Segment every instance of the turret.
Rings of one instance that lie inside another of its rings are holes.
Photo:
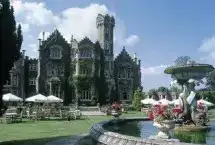
[[[98,39],[100,43],[102,49],[106,50],[105,53],[106,55],[113,56],[113,32],[115,24],[115,20],[114,17],[112,17],[107,14],[105,16],[100,14],[98,14],[96,21],[96,25],[98,32]]]

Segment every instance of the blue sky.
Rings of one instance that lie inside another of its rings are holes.
[[[129,0],[42,0],[12,0],[15,11],[17,22],[22,24],[24,32],[24,41],[23,48],[27,50],[27,54],[33,57],[37,57],[37,39],[42,31],[45,31],[47,35],[52,32],[54,28],[58,28],[68,41],[72,33],[76,39],[80,39],[85,36],[90,37],[93,41],[96,40],[96,35],[95,18],[98,13],[108,13],[115,16],[116,20],[115,35],[115,53],[118,54],[124,44],[128,52],[132,55],[136,52],[138,57],[142,60],[142,82],[145,90],[162,86],[169,86],[171,77],[163,73],[165,67],[172,64],[175,59],[179,56],[187,55],[199,62],[214,64],[215,56],[215,19],[214,15],[215,11],[214,7],[215,1],[211,0],[204,1],[200,0],[193,1],[189,0],[137,0],[133,1]]]

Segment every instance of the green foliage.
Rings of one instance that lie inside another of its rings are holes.
[[[156,90],[159,92],[169,92],[169,89],[163,86],[160,87]]]
[[[206,84],[208,88],[209,89],[213,91],[215,91],[215,70],[211,72],[206,76],[207,83],[206,81]]]
[[[17,30],[17,48],[19,52],[21,49],[22,44],[23,40],[23,37],[21,25],[19,23]]]
[[[149,95],[153,95],[156,94],[156,90],[154,89],[150,89],[149,91]]]
[[[137,89],[134,94],[134,95],[133,99],[132,104],[135,110],[139,111],[141,109],[141,105],[142,93],[140,89]]]
[[[98,86],[99,94],[98,102],[102,105],[106,103],[107,86],[107,84],[105,78],[105,70],[104,72],[105,66],[105,62],[104,51],[100,48],[100,78],[99,78],[97,86]],[[99,43],[96,43],[96,47],[100,47],[100,46]]]
[[[186,65],[188,61],[191,61],[191,58],[188,56],[182,56],[178,57],[175,61],[175,65]]]
[[[199,99],[202,98],[214,104],[215,104],[215,91],[200,91],[198,92],[199,94]]]
[[[142,92],[142,96],[141,100],[148,98],[147,97],[147,96],[146,92]]]
[[[81,89],[88,88],[90,87],[90,85],[94,80],[94,78],[90,76],[84,75],[80,75],[73,77],[73,84],[77,87]]]
[[[0,33],[1,39],[0,38],[1,57],[1,73],[0,96],[2,96],[2,90],[4,83],[8,80],[9,76],[9,71],[10,71],[12,67],[14,62],[20,58],[20,49],[18,48],[21,44],[21,42],[18,42],[17,39],[16,23],[14,15],[14,10],[12,6],[10,5],[10,1],[8,0],[3,0],[5,1],[1,1],[2,7],[0,15],[1,19],[0,20]],[[2,106],[2,97],[0,97],[0,110]]]
[[[171,92],[176,92],[174,93],[178,94],[182,91],[181,90],[179,87],[173,86],[170,88]]]

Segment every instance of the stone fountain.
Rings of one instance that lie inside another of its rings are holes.
[[[182,103],[182,112],[178,114],[177,118],[179,123],[184,124],[188,124],[192,123],[196,126],[202,126],[202,124],[199,124],[200,120],[204,115],[205,117],[205,113],[197,111],[197,103],[195,90],[195,86],[199,84],[201,81],[206,75],[208,73],[214,70],[214,68],[212,65],[206,64],[197,63],[193,61],[188,57],[180,57],[176,60],[175,65],[168,67],[164,70],[164,73],[169,74],[170,74],[173,79],[180,85],[182,86],[183,90],[183,91],[179,96],[179,98]],[[185,126],[186,130],[191,130],[193,129],[188,129]],[[198,127],[192,127],[195,129]]]
[[[175,120],[184,125],[178,128],[181,129],[183,134],[176,134],[176,140],[167,138],[169,135],[165,133],[175,127],[167,122],[167,123],[165,128],[159,124],[154,124],[154,128],[152,119],[142,117],[128,118],[121,118],[115,119],[104,121],[94,124],[90,129],[89,134],[83,137],[72,139],[72,143],[57,143],[55,144],[69,145],[67,144],[76,145],[82,144],[97,145],[134,145],[151,144],[162,145],[166,144],[189,145],[193,145],[194,141],[185,141],[185,139],[182,139],[182,135],[187,136],[183,131],[193,131],[198,132],[203,129],[208,128],[197,123],[198,121],[203,114],[197,111],[196,106],[197,102],[195,98],[195,87],[200,80],[205,77],[207,73],[213,71],[214,67],[211,65],[205,64],[201,64],[197,63],[186,57],[181,57],[178,62],[174,65],[165,69],[165,74],[171,74],[172,78],[179,84],[183,87],[183,91],[180,95],[180,99],[182,103],[182,112],[178,114],[178,119]],[[206,137],[209,135],[201,135],[197,138],[203,137],[202,138],[200,143],[215,144],[215,140]],[[160,131],[161,136],[167,136],[166,139],[156,138],[149,137],[152,135],[155,135],[157,131]],[[197,126],[185,125],[189,122],[191,122]],[[211,126],[215,126],[215,121],[213,121]],[[120,114],[113,114],[117,117]],[[212,129],[210,134],[214,134]],[[116,130],[115,128],[117,124],[118,128]],[[54,144],[47,144],[50,145],[56,145]],[[189,132],[186,133],[190,134]]]

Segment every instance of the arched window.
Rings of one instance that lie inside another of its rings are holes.
[[[50,58],[55,59],[61,59],[62,56],[61,49],[62,51],[61,47],[57,46],[54,46],[50,48]]]
[[[123,100],[128,100],[127,92],[125,90],[123,93]]]
[[[109,42],[107,40],[105,43],[105,49],[108,50],[109,48]]]
[[[89,90],[82,90],[81,93],[81,99],[87,101],[91,100],[91,91]]]

